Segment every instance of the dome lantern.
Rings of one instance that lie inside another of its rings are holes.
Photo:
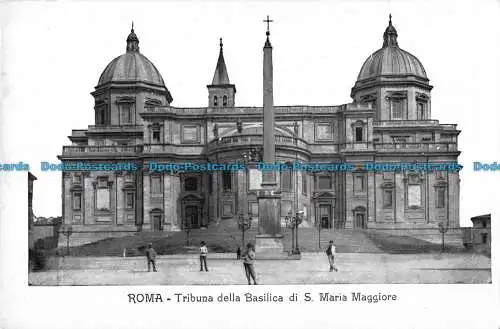
[[[134,31],[134,26],[132,21],[132,26],[131,31],[127,38],[127,44],[126,51],[129,52],[139,52],[139,40],[137,36]]]
[[[397,39],[397,32],[393,25],[392,24],[392,16],[390,13],[389,18],[389,24],[384,33],[384,40],[383,47],[396,47],[398,46]]]

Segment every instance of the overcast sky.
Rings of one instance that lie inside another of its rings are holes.
[[[211,82],[219,51],[219,38],[223,37],[225,59],[231,81],[237,88],[236,105],[262,106],[262,49],[265,38],[265,24],[261,21],[269,14],[274,21],[271,25],[271,37],[273,48],[275,105],[338,105],[350,102],[350,91],[366,58],[382,46],[382,35],[388,23],[388,14],[392,13],[400,47],[417,56],[423,64],[432,85],[432,118],[444,123],[455,123],[462,132],[459,138],[460,162],[464,167],[461,177],[461,224],[468,225],[470,216],[491,212],[498,201],[499,173],[473,173],[472,161],[500,162],[500,146],[498,93],[500,89],[499,4],[494,1],[448,1],[298,2],[207,2],[187,2],[145,3],[50,2],[13,4],[3,15],[2,45],[3,49],[4,107],[2,114],[3,161],[23,161],[31,164],[32,171],[38,178],[34,190],[34,211],[37,216],[61,216],[61,173],[41,173],[39,166],[40,161],[56,162],[73,129],[83,129],[92,124],[94,117],[92,92],[103,70],[112,59],[124,53],[131,22],[135,22],[135,31],[140,41],[140,51],[153,62],[160,72],[174,99],[172,106],[207,106],[207,85]]]

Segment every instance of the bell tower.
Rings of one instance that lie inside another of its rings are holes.
[[[211,85],[207,85],[208,90],[209,94],[208,107],[234,107],[235,103],[235,96],[236,90],[235,85],[230,83],[224,59],[223,52],[223,48],[222,37],[220,40],[220,50],[218,59],[217,64]]]

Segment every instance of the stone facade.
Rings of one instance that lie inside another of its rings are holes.
[[[239,213],[249,214],[258,219],[257,195],[263,173],[256,169],[257,161],[248,162],[245,171],[157,172],[148,169],[150,163],[243,163],[243,154],[262,148],[262,107],[235,106],[236,88],[229,81],[221,44],[219,57],[212,84],[208,85],[208,107],[182,108],[171,106],[172,98],[154,65],[143,56],[139,56],[138,39],[133,31],[127,40],[127,53],[108,65],[92,95],[95,99],[96,124],[85,130],[73,130],[71,137],[72,145],[64,147],[60,159],[67,163],[107,163],[128,162],[133,164],[138,170],[74,172],[64,173],[62,178],[64,226],[71,225],[85,239],[90,240],[108,234],[122,235],[143,231],[179,230],[185,227],[236,226]],[[391,21],[384,34],[384,46],[367,59],[351,92],[353,103],[335,106],[275,106],[275,132],[276,159],[277,163],[351,163],[357,165],[353,172],[329,172],[283,171],[276,174],[281,194],[280,211],[283,222],[289,211],[304,211],[304,226],[321,226],[325,228],[435,229],[440,221],[451,227],[459,227],[459,171],[423,172],[371,172],[362,170],[366,162],[389,163],[455,163],[459,154],[457,143],[459,132],[454,124],[442,124],[431,118],[431,86],[422,65],[415,57],[397,46],[397,33]],[[143,68],[139,77],[136,72],[134,68]]]

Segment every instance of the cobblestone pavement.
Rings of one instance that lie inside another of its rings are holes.
[[[301,260],[262,260],[257,262],[255,266],[259,284],[333,284],[412,283],[491,283],[491,259],[481,254],[426,254],[404,255],[382,254],[338,254],[336,260],[339,272],[328,272],[328,261],[324,253],[304,253]],[[240,285],[247,284],[242,263],[231,254],[211,254],[208,259],[209,272],[199,272],[199,260],[196,255],[182,255],[160,256],[157,262],[158,272],[148,272],[145,257],[120,258],[116,257],[64,257],[52,260],[52,270],[29,273],[29,283],[33,285]]]

